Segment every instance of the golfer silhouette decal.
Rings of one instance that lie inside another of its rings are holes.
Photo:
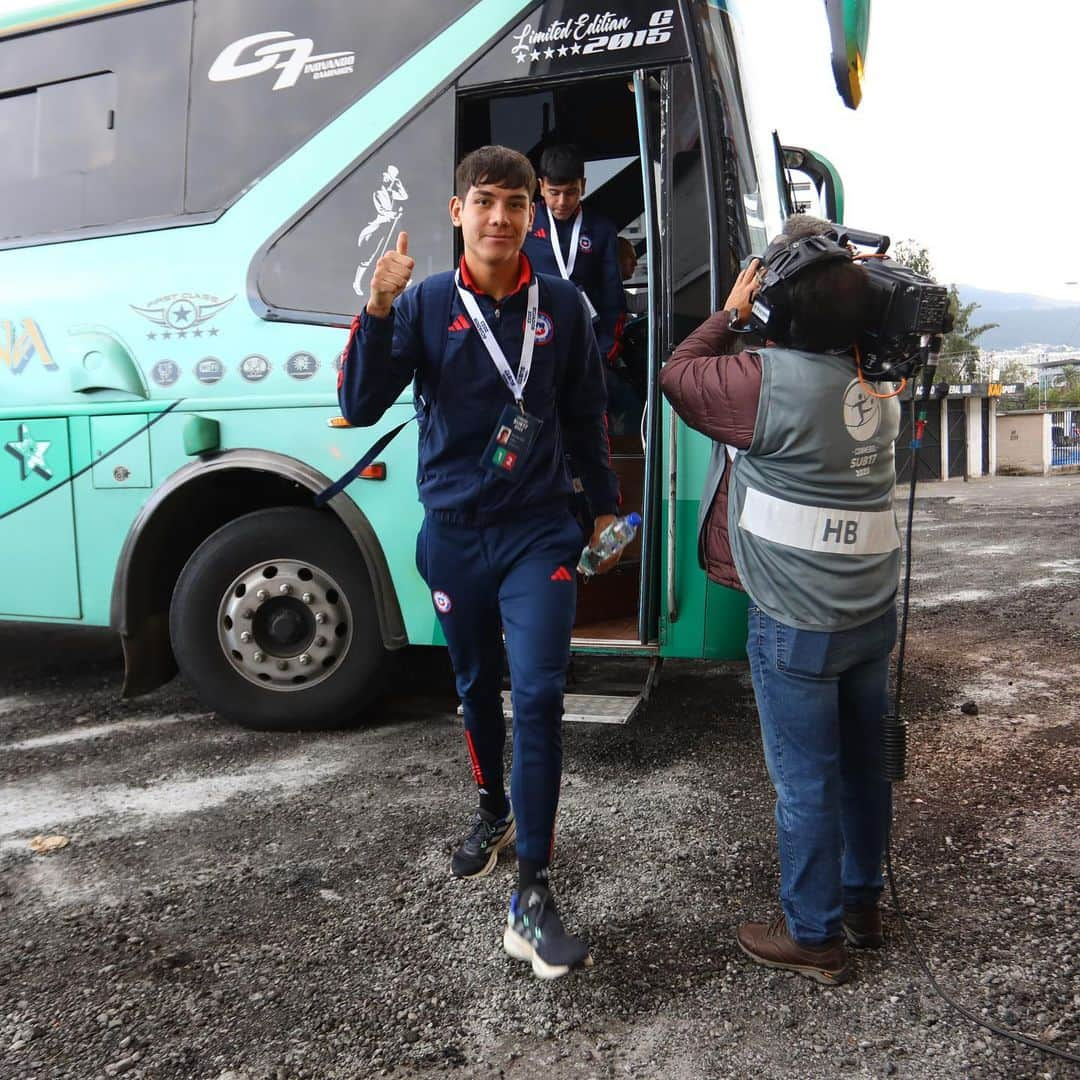
[[[359,233],[358,244],[361,254],[353,285],[354,291],[359,295],[364,295],[364,277],[369,267],[373,265],[391,244],[405,208],[394,205],[408,200],[408,194],[400,178],[399,169],[393,165],[388,165],[382,176],[382,184],[372,195],[376,215]]]

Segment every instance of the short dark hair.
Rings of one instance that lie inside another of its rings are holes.
[[[498,145],[489,145],[478,148],[466,155],[458,165],[455,174],[455,193],[463,201],[471,188],[484,183],[511,189],[524,188],[531,200],[536,192],[536,177],[532,165],[524,155],[514,150]]]
[[[550,183],[566,184],[585,177],[584,157],[576,146],[569,144],[550,146],[544,150],[540,162],[539,175]]]
[[[790,333],[791,344],[813,351],[847,348],[854,344],[869,322],[872,295],[869,281],[865,272],[856,262],[837,260],[809,268],[789,284],[792,315]]]

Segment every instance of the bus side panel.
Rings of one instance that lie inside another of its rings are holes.
[[[75,557],[75,527],[71,487],[68,482],[71,472],[67,421],[59,418],[37,418],[28,421],[0,420],[0,548],[7,554],[0,584],[0,617],[76,619],[80,616],[79,587]]]
[[[748,602],[745,594],[708,581],[706,592],[705,627],[705,657],[726,660],[744,660],[746,655],[747,625],[746,611]]]
[[[698,561],[698,518],[700,497],[704,488],[712,444],[711,440],[678,422],[675,585],[678,614],[674,623],[669,621],[667,606],[667,530],[669,504],[666,499],[662,504],[664,546],[661,579],[661,653],[666,656],[736,660],[745,658],[746,622],[746,595],[710,582]],[[668,470],[667,451],[671,419],[670,409],[664,405],[664,446],[663,489],[666,494]]]
[[[118,558],[131,525],[150,493],[149,473],[150,461],[146,427],[149,417],[142,412],[124,415],[91,417],[81,415],[70,420],[73,460],[77,476],[72,485],[77,525],[77,546],[84,623],[91,625],[108,626],[110,621],[110,600]]]

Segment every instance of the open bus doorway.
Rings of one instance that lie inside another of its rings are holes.
[[[475,92],[459,99],[456,160],[480,146],[497,142],[526,154],[537,168],[546,147],[571,142],[585,158],[586,204],[614,223],[618,235],[632,243],[637,260],[633,273],[623,282],[628,310],[620,356],[606,368],[612,465],[619,479],[623,513],[638,509],[644,525],[613,572],[580,585],[574,633],[574,646],[606,648],[656,646],[662,562],[662,455],[656,370],[671,348],[709,314],[709,259],[700,132],[689,69],[678,65],[646,72],[628,71],[559,83]],[[635,86],[644,89],[645,103],[640,107]]]

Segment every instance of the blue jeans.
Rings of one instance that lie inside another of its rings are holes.
[[[896,639],[895,606],[879,618],[849,631],[827,632],[799,630],[780,623],[751,603],[748,610],[748,651],[767,768],[777,796],[775,808],[781,878],[781,901],[791,936],[802,945],[820,944],[841,935],[843,908],[875,904],[883,887],[881,867],[891,815],[891,785],[881,778],[882,719],[888,707],[889,657]]]

